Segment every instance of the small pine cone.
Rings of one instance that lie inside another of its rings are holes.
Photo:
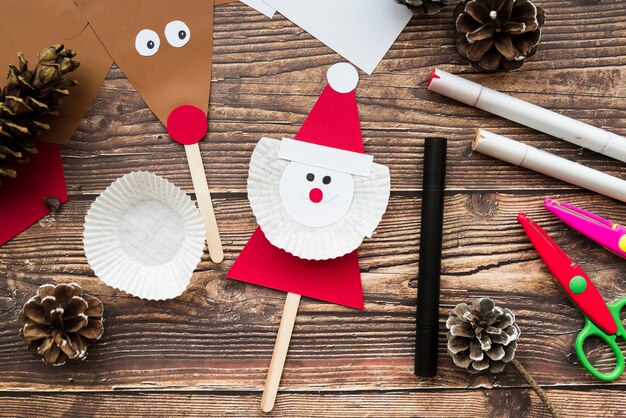
[[[396,0],[397,3],[405,5],[409,8],[414,15],[433,14],[439,13],[451,0]]]
[[[515,315],[508,309],[504,309],[496,305],[490,298],[476,299],[471,304],[461,303],[452,310],[445,324],[448,329],[447,340],[448,353],[458,367],[464,368],[474,374],[488,369],[493,373],[499,373],[503,371],[506,364],[514,358],[517,342],[521,332],[519,327],[515,322]]]
[[[523,64],[525,59],[534,55],[541,38],[541,28],[545,22],[545,14],[543,9],[537,6],[530,0],[465,0],[457,5],[454,14],[456,20],[455,39],[459,53],[470,61],[471,66],[480,71],[508,71],[520,68]]]
[[[103,306],[101,301],[97,298],[84,293],[77,283],[55,285],[49,284],[40,287],[37,295],[27,301],[20,313],[20,321],[23,326],[19,333],[28,344],[29,350],[42,358],[45,363],[56,366],[64,365],[67,361],[81,361],[86,358],[88,345],[102,337],[104,329],[102,316],[103,312]]]
[[[23,54],[18,53],[19,62],[17,66],[10,64],[6,86],[0,90],[0,177],[17,177],[16,165],[28,162],[30,154],[35,154],[37,150],[33,142],[33,137],[50,128],[42,119],[47,115],[56,115],[61,99],[69,94],[69,88],[77,85],[78,83],[65,77],[69,73],[79,68],[79,63],[73,60],[75,52],[57,44],[43,50],[38,57],[38,62],[34,69],[30,70]]]

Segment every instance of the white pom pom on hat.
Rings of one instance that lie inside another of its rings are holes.
[[[356,89],[359,80],[359,76],[357,70],[351,64],[343,62],[332,65],[327,72],[327,78],[330,85],[334,90],[340,93],[348,93]]]

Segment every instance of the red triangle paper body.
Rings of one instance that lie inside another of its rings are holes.
[[[0,246],[48,214],[50,210],[44,200],[49,197],[57,197],[62,204],[68,200],[65,179],[58,144],[37,143],[38,154],[30,156],[30,162],[26,164],[17,166],[17,179],[3,179],[0,185]]]
[[[261,229],[257,229],[228,273],[228,277],[234,279],[337,304],[360,309],[364,309],[364,303],[357,250],[338,258],[318,261],[302,259],[272,245],[267,239]],[[359,153],[364,152],[356,95],[355,91],[340,93],[327,85],[296,136],[297,140]]]
[[[272,245],[266,238],[261,229],[257,228],[230,270],[227,276],[229,278],[329,302],[359,309],[364,309],[364,304],[357,250],[337,259],[319,261],[313,260],[305,260],[292,255]]]

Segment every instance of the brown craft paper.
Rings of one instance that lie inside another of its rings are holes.
[[[180,1],[166,0],[78,0],[77,2],[105,47],[120,68],[145,101],[148,106],[166,126],[169,113],[180,105],[193,105],[207,113],[210,91],[213,39],[213,1],[203,0],[184,0]],[[185,22],[190,30],[189,42],[183,47],[177,48],[170,45],[166,39],[164,32],[166,25],[175,19]],[[158,52],[151,56],[141,56],[135,48],[135,36],[143,29],[151,29],[159,35],[160,45]]]
[[[3,0],[0,18],[3,36],[0,46],[0,71],[3,76],[7,73],[9,64],[17,65],[18,61],[17,52],[23,52],[32,69],[36,64],[38,55],[43,49],[56,43],[60,43],[77,52],[76,60],[80,62],[80,67],[67,76],[78,81],[80,85],[72,88],[69,96],[63,99],[63,103],[59,109],[59,116],[50,116],[46,121],[51,125],[51,130],[42,133],[36,140],[60,144],[66,144],[72,136],[90,105],[112,64],[112,60],[85,19],[72,0]]]

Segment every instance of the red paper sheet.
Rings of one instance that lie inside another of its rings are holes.
[[[229,278],[321,300],[358,309],[364,309],[364,304],[357,251],[336,259],[320,261],[304,260],[294,256],[272,245],[265,237],[261,229],[257,229],[232,267],[227,276]]]
[[[43,199],[50,197],[57,197],[62,204],[68,200],[65,180],[59,148],[57,144],[37,143],[38,153],[30,157],[30,163],[18,166],[16,179],[2,179],[0,186],[0,246],[48,214],[50,210]]]

